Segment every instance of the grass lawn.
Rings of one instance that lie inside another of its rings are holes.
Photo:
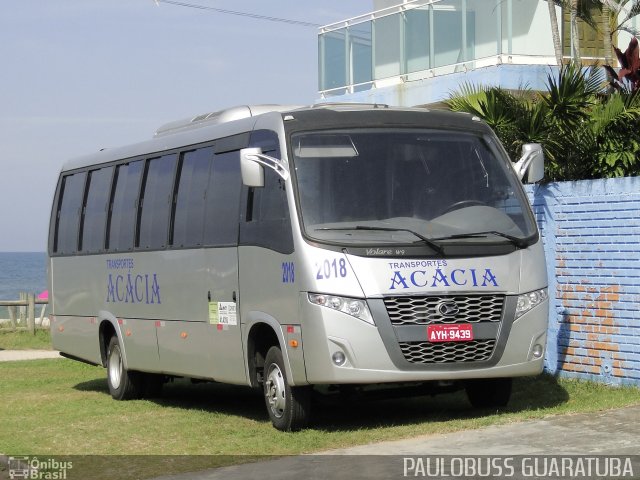
[[[9,350],[43,349],[48,350],[52,349],[51,344],[51,339],[49,330],[37,329],[35,335],[33,335],[25,331],[19,331],[17,332],[6,329],[0,329],[0,349]]]
[[[324,402],[314,406],[314,421],[310,428],[296,433],[285,433],[274,430],[268,419],[261,395],[246,388],[214,384],[194,384],[182,380],[166,385],[162,400],[113,401],[108,393],[104,369],[64,359],[0,363],[0,453],[10,455],[64,456],[69,455],[98,455],[98,457],[74,457],[74,465],[87,464],[93,478],[142,478],[252,460],[252,456],[299,454],[374,442],[514,422],[557,414],[595,411],[640,403],[639,389],[633,388],[611,388],[603,385],[545,376],[516,380],[512,400],[508,407],[499,411],[473,410],[462,393],[428,397],[360,402],[351,404]],[[134,461],[110,455],[145,455]]]

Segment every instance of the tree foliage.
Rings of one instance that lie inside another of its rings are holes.
[[[616,89],[626,91],[637,91],[640,87],[640,51],[637,38],[633,37],[624,53],[616,47],[613,47],[620,65],[618,73],[609,65],[604,66],[608,74],[611,86]]]
[[[572,62],[560,67],[558,75],[547,74],[547,92],[534,92],[526,88],[514,93],[498,87],[485,87],[466,84],[447,101],[449,108],[455,111],[465,111],[479,116],[493,128],[512,158],[518,159],[522,145],[526,143],[542,143],[546,157],[546,180],[572,180],[640,175],[640,94],[622,90],[607,93],[604,88],[606,84],[605,77],[601,68],[584,69]]]
[[[633,36],[640,36],[640,32],[633,24],[632,20],[640,14],[640,0],[547,0],[550,24],[557,66],[560,66],[564,61],[557,16],[555,7],[560,7],[570,12],[570,35],[573,43],[572,56],[575,61],[580,61],[578,25],[578,20],[595,30],[600,31],[603,37],[603,44],[605,55],[605,61],[610,64],[612,60],[611,55],[613,48],[612,40],[615,34],[623,31],[629,33]]]

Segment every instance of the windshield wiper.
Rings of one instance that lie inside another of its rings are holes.
[[[443,254],[443,247],[434,241],[434,239],[430,239],[410,229],[386,227],[364,226],[358,225],[351,227],[330,227],[318,228],[314,230],[333,231],[353,230],[368,231],[376,231],[399,232],[407,232],[412,234],[421,240],[439,254]]]
[[[481,232],[473,232],[460,234],[450,235],[450,236],[434,238],[433,241],[456,239],[473,238],[482,236],[493,235],[498,236],[504,238],[508,240],[518,248],[526,248],[529,242],[524,239],[507,234],[502,232],[496,231],[483,231]]]

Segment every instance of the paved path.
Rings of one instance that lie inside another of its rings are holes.
[[[405,470],[430,455],[432,460],[448,456],[470,456],[477,462],[480,455],[497,456],[515,456],[511,463],[518,467],[524,459],[520,456],[539,455],[568,456],[572,455],[587,456],[601,455],[614,456],[640,455],[640,406],[587,414],[558,415],[542,419],[445,434],[423,436],[407,440],[391,441],[324,452],[307,456],[287,457],[187,474],[160,477],[155,480],[243,480],[253,478],[272,480],[383,479],[434,476],[423,475],[419,469]],[[633,460],[634,478],[640,476],[640,459],[636,456]],[[517,469],[514,478],[522,478]],[[451,462],[451,457],[442,461]]]
[[[0,362],[5,361],[32,360],[37,359],[62,358],[58,351],[46,350],[4,350],[0,349]]]
[[[640,454],[640,406],[585,414],[557,415],[543,419],[521,422],[505,425],[496,425],[469,431],[462,431],[449,434],[422,436],[418,438],[353,447],[340,451],[345,454],[442,455],[450,455],[458,453],[469,455],[580,455],[588,454],[603,455]]]

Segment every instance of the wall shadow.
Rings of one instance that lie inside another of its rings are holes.
[[[569,347],[571,340],[571,332],[568,312],[566,310],[558,316],[559,326],[556,339],[557,363],[554,370],[554,374],[556,377],[560,376],[562,369],[566,362]]]

